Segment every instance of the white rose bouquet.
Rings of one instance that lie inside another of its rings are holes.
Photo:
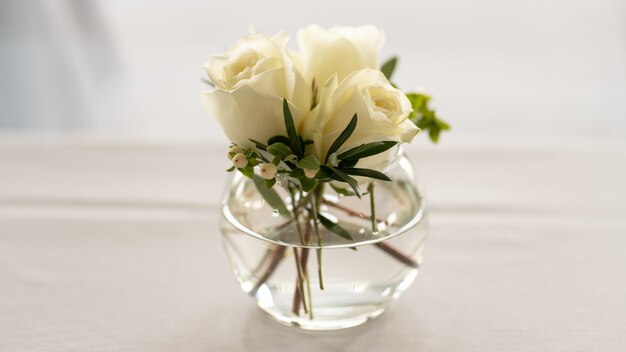
[[[266,202],[291,220],[313,228],[318,247],[317,251],[319,283],[323,290],[320,227],[350,240],[351,234],[319,211],[323,186],[328,185],[344,196],[362,197],[366,192],[371,198],[371,221],[373,234],[377,232],[373,180],[391,181],[384,171],[402,143],[410,143],[420,130],[428,130],[431,139],[436,143],[440,132],[450,128],[429,106],[430,97],[420,93],[403,93],[390,80],[398,59],[392,58],[380,67],[377,56],[384,39],[383,33],[373,26],[324,28],[312,25],[301,29],[298,34],[299,52],[287,50],[288,34],[281,32],[272,37],[259,33],[242,38],[223,54],[210,57],[204,68],[214,89],[202,92],[202,101],[207,112],[218,120],[232,144],[227,154],[233,165],[228,171],[237,171],[252,179]],[[298,302],[311,308],[310,302],[306,304],[303,283],[309,281],[299,277]],[[272,188],[278,186],[286,188],[291,199],[283,200]],[[411,263],[396,250],[387,248],[400,261]],[[303,246],[314,239],[299,233]],[[285,206],[284,201],[291,202],[291,206]],[[309,275],[301,269],[300,275]],[[299,304],[294,313],[299,312]]]

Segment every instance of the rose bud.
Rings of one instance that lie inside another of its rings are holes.
[[[248,162],[248,161],[245,155],[241,153],[237,153],[232,159],[233,165],[238,168],[243,168],[247,166]]]
[[[264,163],[260,165],[260,173],[263,178],[268,180],[274,178],[277,172],[277,169],[275,165],[271,163]]]

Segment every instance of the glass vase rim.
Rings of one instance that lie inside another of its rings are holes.
[[[229,192],[227,191],[221,206],[222,217],[231,225],[238,230],[254,238],[276,245],[295,248],[323,249],[340,248],[351,248],[379,243],[401,235],[407,232],[420,223],[425,220],[426,202],[420,190],[416,189],[420,204],[418,211],[408,221],[395,231],[381,237],[355,241],[351,242],[326,245],[319,246],[314,243],[308,245],[288,242],[272,239],[252,229],[238,221],[236,216],[231,211],[227,201]],[[234,184],[240,182],[245,181],[246,177],[238,173],[229,175],[226,183],[230,188]],[[394,156],[393,163],[407,156],[400,147],[398,151]]]

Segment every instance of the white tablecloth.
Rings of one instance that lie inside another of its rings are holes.
[[[361,327],[335,332],[315,333],[284,327],[269,320],[239,288],[222,251],[218,229],[220,198],[227,165],[222,149],[203,145],[61,141],[0,138],[0,351],[406,351],[626,351],[626,150],[612,147],[558,147],[466,146],[414,149],[409,151],[427,188],[430,203],[431,227],[423,269],[415,284],[382,317]]]

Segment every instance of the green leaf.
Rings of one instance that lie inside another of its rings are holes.
[[[291,161],[289,162],[297,161],[298,158],[297,157],[295,154],[292,154],[288,155],[285,159],[285,161]]]
[[[252,166],[248,165],[246,167],[237,169],[244,175],[249,178],[253,178],[254,174],[254,170]]]
[[[330,231],[348,240],[353,240],[353,238],[349,232],[339,225],[339,224],[332,221],[324,216],[320,214],[318,214],[318,218],[319,218],[321,224]]]
[[[440,119],[437,119],[436,122],[441,130],[450,130],[450,128],[449,124],[444,121]]]
[[[411,103],[414,111],[408,117],[421,129],[428,132],[430,139],[435,143],[437,143],[439,139],[441,131],[450,130],[450,125],[438,117],[436,111],[429,107],[430,97],[429,95],[418,93],[408,93],[407,97]]]
[[[260,163],[259,162],[257,159],[253,157],[250,157],[246,160],[248,160],[248,165],[252,167],[256,166]]]
[[[316,179],[318,179],[318,181],[323,180],[330,178],[333,173],[327,166],[322,165],[316,176]]]
[[[274,178],[270,179],[265,179],[265,184],[268,189],[273,187],[275,185],[276,181],[276,179]]]
[[[270,145],[278,142],[282,143],[286,145],[290,145],[290,141],[289,138],[286,137],[281,135],[277,135],[268,139],[267,143]]]
[[[267,152],[282,159],[284,159],[291,154],[291,149],[286,145],[280,142],[277,142],[272,144],[267,147]]]
[[[304,173],[302,169],[294,168],[296,169],[292,169],[289,173],[289,177],[290,176],[294,178],[299,179],[303,177],[305,177]]]
[[[297,165],[299,168],[306,169],[318,169],[320,166],[320,162],[314,155],[310,154],[308,155],[307,155],[299,161]]]
[[[299,179],[299,180],[303,190],[306,192],[308,192],[312,191],[316,187],[318,183],[316,179],[314,178],[308,178],[304,176]]]
[[[340,187],[337,186],[331,183],[330,184],[331,188],[336,192],[341,195],[348,196],[354,196],[355,194],[355,193],[344,188]]]
[[[361,192],[359,188],[358,183],[355,179],[351,177],[347,174],[333,167],[329,167],[333,172],[333,173],[332,177],[337,180],[340,181],[348,183],[355,193],[358,198],[361,198]]]
[[[328,150],[324,160],[327,161],[329,156],[334,153],[347,141],[354,131],[356,127],[358,119],[357,114],[354,115],[346,127],[336,139]]]
[[[367,177],[370,178],[377,179],[385,181],[391,181],[391,179],[383,173],[375,170],[362,168],[345,168],[341,170],[350,175]]]
[[[441,130],[437,127],[431,127],[429,131],[429,136],[431,140],[435,143],[437,143],[439,139],[440,131]]]
[[[234,165],[232,166],[225,171],[230,172],[231,172],[235,170],[236,167]]]
[[[357,159],[346,159],[348,160],[343,160],[339,162],[338,167],[341,169],[345,168],[349,168],[353,167],[357,164],[359,160]]]
[[[294,123],[292,115],[290,111],[288,103],[285,98],[283,101],[283,110],[285,125],[290,142],[290,146],[299,157],[303,155],[303,144],[300,137],[297,133]]]
[[[248,139],[255,144],[258,149],[265,150],[267,149],[267,145],[263,144],[263,143],[253,139]]]
[[[264,162],[270,162],[270,160],[269,160],[263,155],[259,153],[253,153]]]
[[[431,98],[428,95],[419,93],[407,93],[406,95],[409,100],[410,101],[413,108],[414,112],[409,116],[410,118],[415,117],[415,113],[420,111],[426,108]]]
[[[266,202],[282,216],[289,217],[290,215],[289,211],[282,199],[278,194],[273,188],[268,188],[264,179],[258,175],[254,175],[253,181],[257,189]]]
[[[394,56],[384,63],[381,67],[381,71],[385,76],[388,80],[390,80],[392,76],[396,66],[398,59]]]
[[[367,157],[381,153],[389,149],[398,144],[397,142],[393,141],[379,141],[360,145],[347,151],[342,153],[337,156],[339,160],[354,159],[359,159]]]

